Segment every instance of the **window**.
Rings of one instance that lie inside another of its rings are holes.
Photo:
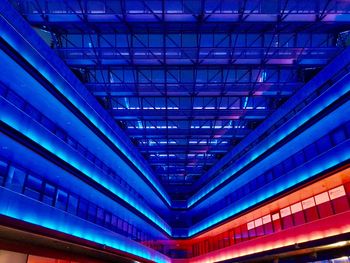
[[[305,223],[305,219],[301,202],[296,203],[291,206],[291,211],[293,216],[293,220],[295,224],[296,225],[300,225]]]
[[[273,179],[273,175],[272,171],[268,171],[268,173],[267,171],[265,175],[266,177],[266,181],[269,182],[273,181],[274,177]]]
[[[321,138],[316,142],[317,147],[320,152],[324,152],[331,148],[332,146],[330,139],[330,137],[329,136],[325,136]]]
[[[315,200],[320,218],[323,218],[332,215],[333,213],[330,201],[329,196],[327,192],[324,192],[315,196]]]
[[[274,213],[273,215],[272,213],[273,228],[275,232],[280,231],[282,229],[281,224],[280,217],[279,213]]]
[[[128,233],[128,229],[129,225],[126,221],[123,221],[123,229],[124,233]]]
[[[18,95],[11,90],[8,90],[7,97],[6,97],[8,101],[9,101],[15,105],[17,107],[21,109],[22,108],[24,104],[24,100]]]
[[[92,222],[95,222],[96,219],[97,207],[95,204],[90,203],[89,205],[88,212],[88,220]]]
[[[97,219],[96,223],[100,225],[103,225],[104,223],[104,209],[103,209],[99,207],[97,209]]]
[[[267,215],[262,217],[263,226],[264,230],[264,234],[269,234],[273,233],[273,227],[272,223],[271,216],[270,214]]]
[[[40,112],[33,107],[31,105],[27,104],[24,109],[25,111],[32,119],[37,121],[40,122],[41,114]]]
[[[39,179],[31,175],[28,175],[25,188],[24,194],[28,196],[29,197],[39,200],[42,186],[42,180]]]
[[[112,229],[113,231],[117,231],[118,229],[118,221],[119,221],[117,216],[113,215],[112,214],[111,221]]]
[[[7,173],[7,163],[0,161],[0,186],[4,185],[5,180]]]
[[[254,238],[256,235],[256,230],[254,225],[254,221],[249,222],[247,223],[247,227],[249,235],[250,238]]]
[[[343,128],[337,128],[336,130],[331,133],[331,136],[333,141],[335,145],[339,144],[347,139],[346,138],[345,132]]]
[[[245,241],[249,239],[248,231],[247,226],[246,224],[242,225],[241,226],[241,235],[242,241]]]
[[[67,142],[71,147],[76,148],[77,142],[73,139],[69,137],[67,137]]]
[[[293,158],[289,158],[287,159],[283,162],[285,170],[286,174],[287,173],[292,170],[293,170],[295,166],[293,160]]]
[[[285,229],[293,226],[293,219],[291,213],[291,208],[289,207],[288,207],[281,209],[280,212],[282,222],[282,226],[284,230]]]
[[[69,198],[68,204],[67,211],[68,212],[75,215],[77,211],[78,205],[78,198],[75,196],[71,194],[70,193]]]
[[[257,179],[254,179],[249,182],[249,186],[250,192],[251,192],[256,190],[258,186],[257,185]]]
[[[277,164],[279,165],[276,165],[273,169],[275,176],[275,178],[277,178],[281,176],[283,174],[284,170],[282,164]]]
[[[66,141],[66,137],[67,137],[65,133],[60,129],[56,129],[56,136],[61,139],[61,140]]]
[[[313,221],[318,219],[318,214],[315,202],[314,197],[313,197],[306,199],[302,201],[302,205],[304,212],[306,221],[308,222]]]
[[[42,116],[41,119],[41,124],[47,129],[52,132],[54,132],[56,127],[55,128],[55,124],[50,120],[44,116]]]
[[[128,232],[129,236],[132,236],[133,232],[133,226],[130,224],[128,224]]]
[[[345,125],[345,129],[347,133],[347,136],[350,136],[350,122],[347,122]]]
[[[266,175],[264,174],[262,175],[261,175],[258,177],[257,177],[256,181],[257,179],[257,187],[259,188],[266,184]]]
[[[331,201],[333,209],[335,213],[340,213],[345,211],[349,209],[349,203],[346,194],[345,189],[343,185],[340,186],[335,188],[334,188],[328,191]]]
[[[256,236],[260,236],[264,235],[263,223],[262,218],[259,218],[254,221],[254,222],[256,230]]]
[[[110,213],[106,211],[105,213],[105,217],[104,222],[105,227],[110,228],[111,226],[111,221],[112,217]]]
[[[118,228],[119,230],[123,230],[123,220],[119,218],[118,219]]]
[[[65,192],[61,190],[57,190],[57,193],[55,207],[57,207],[57,208],[62,210],[66,210],[67,204],[68,194]]]
[[[88,207],[88,203],[85,199],[81,198],[80,198],[79,202],[78,211],[78,216],[82,218],[86,219]]]
[[[94,163],[95,157],[92,153],[88,151],[86,157],[86,158],[92,162],[93,163]]]
[[[305,155],[307,160],[311,160],[312,159],[319,154],[318,153],[316,146],[314,145],[316,144],[312,144],[308,146],[304,149]]]
[[[22,191],[25,179],[25,172],[15,168],[11,167],[10,166],[6,183],[6,187],[14,191],[21,193]]]
[[[97,158],[95,158],[95,165],[100,168],[102,168],[102,162]]]
[[[245,196],[249,194],[250,193],[250,189],[249,184],[247,184],[243,186],[243,196]]]
[[[53,205],[54,198],[55,194],[55,187],[47,183],[46,182],[45,186],[43,198],[43,202],[51,206]]]
[[[77,148],[76,148],[78,152],[79,152],[84,156],[86,156],[87,152],[88,152],[82,145],[77,143]]]
[[[305,158],[304,153],[303,151],[299,151],[299,152],[293,155],[294,160],[295,164],[295,167],[297,167],[301,165],[305,162]]]

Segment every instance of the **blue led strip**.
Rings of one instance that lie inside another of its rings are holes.
[[[350,142],[349,140],[328,152],[321,157],[297,169],[287,176],[283,176],[276,181],[271,182],[267,187],[264,187],[253,194],[253,196],[249,196],[240,201],[238,205],[237,204],[228,207],[219,213],[201,222],[190,228],[188,236],[190,237],[222,221],[238,213],[263,201],[289,188],[314,176],[343,162],[349,160],[350,154]]]
[[[261,124],[251,133],[242,140],[234,149],[230,151],[218,161],[195,183],[195,187],[199,187],[205,184],[210,178],[214,178],[218,171],[233,160],[233,158],[239,158],[238,153],[242,151],[261,136],[266,137],[266,132],[273,127],[273,125],[277,123],[287,114],[293,110],[320,88],[320,84],[324,83],[328,88],[328,84],[331,83],[340,78],[344,75],[344,69],[350,64],[350,47],[348,47],[325,67],[320,73],[313,77],[310,81],[306,83],[304,87],[297,92],[280,107],[274,112]]]
[[[70,83],[67,80],[42,54],[41,52],[30,43],[26,39],[4,16],[10,16],[14,18],[10,21],[18,23],[30,32],[25,34],[33,33],[30,37],[35,38],[33,42],[40,46],[45,51],[50,53],[51,61],[57,61],[56,55],[44,42],[40,37],[36,35],[28,25],[18,14],[14,15],[15,12],[11,6],[8,4],[0,9],[2,14],[0,17],[0,35],[5,41],[9,43],[11,47],[15,49],[32,65],[62,94],[77,108],[81,111],[82,114],[88,118],[90,122],[102,132],[128,159],[133,163],[165,200],[171,207],[171,202],[169,197],[157,180],[153,179],[152,173],[141,164],[140,161],[130,154],[130,151],[124,143],[119,141],[114,133],[113,129],[107,121],[94,109],[90,105],[76,90],[77,89],[85,90],[88,97],[88,93],[81,83],[74,79],[77,86],[76,88]],[[73,74],[64,73],[68,77],[73,78]],[[108,118],[107,114],[103,117]],[[42,60],[46,61],[43,64]],[[32,53],[34,49],[34,55]]]
[[[313,117],[340,97],[350,91],[350,75],[346,75],[335,84],[332,88],[322,95],[309,107],[303,110],[284,126],[275,132],[270,140],[267,140],[260,144],[254,151],[250,152],[242,159],[237,163],[226,170],[219,178],[215,179],[209,184],[206,185],[202,188],[188,200],[187,208],[189,208],[206,195],[241,169],[269,149],[275,145],[284,138],[311,119]]]
[[[136,191],[138,196],[152,196],[152,203],[147,204],[153,206],[157,212],[159,207],[166,208],[164,201],[157,197],[157,193],[144,183],[141,177],[137,176],[134,170],[124,161],[117,155],[95,135],[92,131],[88,130],[84,124],[57,100],[31,76],[5,53],[0,50],[0,59],[3,63],[0,66],[3,74],[0,78],[0,93],[3,93],[5,98],[9,97],[11,102],[16,103],[13,99],[12,92],[6,92],[7,88],[11,90],[18,96],[23,100],[19,107],[27,113],[26,105],[23,109],[24,104],[29,103],[35,110],[43,111],[42,114],[52,122],[59,128],[66,130],[62,132],[73,138],[71,140],[80,142],[81,133],[87,134],[87,139],[96,140],[88,142],[84,140],[85,144],[82,146],[90,148],[89,151],[95,155],[114,171],[121,180],[130,182],[129,178],[135,179],[134,184],[132,188]],[[51,126],[46,127],[52,132],[57,134],[56,128]],[[63,129],[62,124],[66,123],[67,118],[74,125],[64,125]],[[30,97],[30,101],[25,102],[26,98]],[[128,175],[126,180],[122,175]],[[126,188],[131,195],[130,189]],[[34,119],[38,118],[36,113]],[[63,135],[60,134],[60,141]],[[41,119],[37,121],[43,123]],[[77,148],[74,144],[73,148]],[[71,148],[70,143],[68,143]]]
[[[171,228],[155,213],[144,205],[141,204],[122,189],[117,187],[117,186],[99,174],[96,169],[83,164],[82,162],[74,152],[70,153],[61,146],[56,138],[54,138],[52,134],[43,129],[38,130],[36,125],[40,125],[28,117],[26,117],[13,107],[10,108],[9,104],[0,96],[0,103],[1,107],[0,116],[0,120],[40,145],[64,161],[68,163],[83,173],[96,182],[112,192],[128,203],[152,221],[169,235],[171,235]]]
[[[156,251],[128,239],[120,235],[81,219],[38,202],[1,187],[0,188],[0,214],[49,229],[57,231],[103,245],[152,261],[162,263],[170,263],[171,261],[168,257]]]
[[[339,107],[334,111],[320,120],[303,133],[289,142],[289,146],[286,145],[278,149],[274,154],[278,156],[283,156],[287,157],[291,151],[295,150],[290,150],[293,145],[308,145],[313,142],[319,139],[319,134],[328,133],[332,131],[335,123],[339,125],[348,121],[350,117],[350,102],[348,101]],[[262,166],[252,168],[248,171],[243,174],[236,180],[232,182],[223,189],[222,188],[220,194],[223,196],[237,189],[243,183],[252,179],[259,175],[259,173],[264,173],[267,169],[263,170]],[[200,224],[206,226],[198,231],[200,231],[230,217],[236,213],[244,209],[237,211],[232,214],[226,212],[233,208],[227,208],[222,210],[215,215],[213,215],[216,219],[212,221],[213,223],[209,223],[211,221],[210,218],[203,220]],[[269,155],[266,160],[262,161],[267,163],[266,167],[270,167],[269,162],[276,163],[276,159],[271,159]],[[278,193],[288,188],[294,184],[286,186],[282,185],[281,190],[276,193]],[[304,170],[311,169],[306,162]],[[248,197],[246,198],[254,199],[256,195],[254,192],[252,197]],[[273,185],[277,184],[274,181]],[[237,183],[239,179],[240,183]],[[300,183],[297,181],[294,183]],[[256,204],[256,202],[250,205]],[[324,132],[319,132],[321,130]],[[283,184],[283,180],[281,183]],[[260,202],[261,200],[257,201]]]
[[[166,235],[160,230],[122,205],[118,203],[111,197],[107,196],[92,186],[85,183],[76,177],[71,175],[60,167],[34,152],[24,145],[5,135],[0,134],[0,145],[6,145],[6,149],[0,152],[0,167],[7,167],[8,171],[5,175],[0,173],[0,183],[5,181],[4,188],[15,191],[19,194],[23,194],[32,199],[31,192],[26,192],[26,189],[33,189],[33,185],[28,181],[24,181],[26,173],[40,180],[44,185],[47,184],[55,188],[54,192],[45,192],[43,188],[33,190],[42,193],[42,196],[34,195],[33,198],[41,203],[44,203],[61,211],[67,211],[67,213],[85,220],[84,210],[87,213],[89,204],[93,204],[103,209],[107,214],[111,214],[110,220],[106,228],[114,232],[117,223],[115,220],[119,218],[131,224],[145,234],[146,237],[152,240],[167,240]],[[68,207],[61,206],[61,199],[53,203],[47,198],[56,199],[52,195],[56,191],[62,191],[68,194]],[[84,203],[80,210],[76,210],[79,206],[80,203]],[[100,221],[96,221],[98,225],[102,226]],[[112,218],[115,214],[114,224]],[[75,201],[78,201],[78,207],[76,205]],[[20,176],[15,175],[18,171]],[[74,201],[70,200],[71,195]],[[91,222],[88,217],[86,220]]]

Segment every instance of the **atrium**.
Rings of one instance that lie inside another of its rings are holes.
[[[0,0],[0,263],[51,263],[154,262],[158,263],[263,262],[350,262],[350,0]]]

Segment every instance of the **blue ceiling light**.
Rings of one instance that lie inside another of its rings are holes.
[[[171,228],[153,211],[142,204],[123,189],[118,186],[113,180],[102,174],[94,167],[90,165],[80,156],[67,148],[67,147],[48,131],[40,129],[40,125],[28,116],[23,116],[19,110],[12,105],[11,105],[3,99],[1,99],[2,107],[0,114],[0,120],[16,130],[23,134],[49,151],[74,167],[96,182],[109,190],[131,205],[151,220],[167,233],[171,235]]]
[[[64,0],[48,1],[22,0],[14,1],[22,19],[6,1],[0,8],[0,32],[2,53],[12,64],[3,58],[3,72],[15,72],[9,77],[4,73],[0,80],[26,103],[57,124],[66,133],[60,138],[54,129],[50,129],[5,94],[1,99],[0,120],[12,127],[7,129],[25,140],[36,150],[48,150],[55,161],[63,160],[66,167],[77,169],[93,180],[87,180],[103,195],[106,188],[118,196],[112,203],[124,208],[123,212],[141,221],[150,223],[151,229],[169,237],[165,242],[173,244],[172,237],[192,237],[244,211],[285,192],[348,160],[350,143],[345,139],[337,144],[329,141],[332,147],[321,153],[318,143],[323,137],[331,137],[334,128],[343,127],[350,117],[350,103],[344,99],[349,93],[350,87],[348,35],[346,27],[350,19],[350,5],[333,1],[309,1],[307,5],[299,5],[297,0],[288,0],[283,6],[277,1],[250,0],[246,1],[166,1],[162,0],[88,1],[84,4]],[[71,221],[62,224],[48,220],[44,212],[42,224],[29,210],[22,215],[17,211],[5,211],[0,205],[0,212],[12,217],[111,246],[156,262],[167,262],[169,259],[140,246],[116,237],[115,243],[109,235],[81,230],[83,223],[74,229]],[[317,154],[300,162],[290,158],[299,152],[304,156],[309,146],[315,147]],[[45,29],[45,40],[49,48],[30,28]],[[71,146],[66,138],[73,137],[85,151]],[[164,251],[178,253],[178,247],[172,251],[166,247]],[[108,174],[118,175],[112,180]]]
[[[267,150],[283,139],[289,134],[308,121],[314,116],[343,95],[350,91],[350,87],[349,83],[350,79],[350,75],[345,75],[335,83],[332,88],[320,96],[320,98],[309,105],[307,107],[274,133],[272,138],[262,143],[241,160],[239,163],[232,166],[221,174],[219,178],[215,179],[210,184],[203,187],[189,199],[187,208],[189,208],[215,188],[237,172],[250,162],[253,161]]]
[[[171,202],[167,194],[159,184],[153,177],[148,169],[144,168],[126,146],[124,142],[118,140],[113,128],[108,121],[106,121],[96,109],[92,108],[86,98],[80,94],[76,93],[78,87],[73,87],[71,83],[58,72],[56,70],[52,64],[43,57],[37,49],[26,40],[24,36],[20,34],[3,15],[0,20],[0,34],[3,39],[14,48],[18,50],[20,54],[44,76],[60,92],[88,118],[90,122],[94,124],[107,137],[114,143],[117,147],[141,172],[151,183],[157,190],[170,206]],[[16,14],[11,7],[4,5],[0,11],[9,16],[15,16]],[[17,21],[18,24],[24,24],[25,21]],[[37,40],[37,36],[31,34],[31,36]],[[27,27],[27,23],[23,26]]]
[[[58,231],[62,233],[84,239],[92,242],[119,250],[132,255],[156,262],[165,263],[170,263],[171,261],[168,257],[156,251],[142,245],[127,238],[84,220],[80,220],[76,217],[63,212],[49,206],[43,206],[38,202],[3,188],[0,188],[0,195],[2,201],[0,204],[0,214],[49,229]],[[55,213],[55,217],[51,216]]]
[[[274,181],[265,187],[257,191],[240,201],[240,202],[221,211],[193,226],[189,228],[188,238],[223,221],[234,215],[263,201],[282,192],[287,189],[316,175],[341,163],[349,160],[350,152],[350,143],[346,142],[345,144],[338,147],[333,150],[326,155],[308,164],[308,166],[298,169],[281,178],[277,181]]]

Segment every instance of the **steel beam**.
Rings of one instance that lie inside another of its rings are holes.
[[[137,147],[140,152],[145,153],[162,153],[166,152],[179,153],[187,152],[192,153],[225,153],[233,147],[231,146],[218,146],[196,145],[190,145],[192,146],[184,145],[172,145],[162,146],[157,145],[153,146],[139,146]]]
[[[223,129],[214,130],[210,129],[167,129],[169,130],[163,129],[129,129],[125,130],[126,134],[131,137],[136,138],[141,138],[145,137],[150,138],[162,138],[167,135],[171,138],[183,138],[188,136],[193,137],[197,137],[201,138],[210,136],[216,138],[240,138],[244,137],[252,131],[249,129],[227,129],[223,128]]]
[[[176,120],[183,119],[209,119],[232,120],[245,119],[256,120],[260,120],[266,118],[271,112],[271,110],[267,110],[241,109],[243,110],[235,109],[222,110],[220,109],[207,109],[195,110],[191,109],[171,110],[154,109],[148,110],[130,110],[126,109],[124,110],[110,110],[110,112],[116,120],[130,120],[137,119],[147,120],[172,119]]]

